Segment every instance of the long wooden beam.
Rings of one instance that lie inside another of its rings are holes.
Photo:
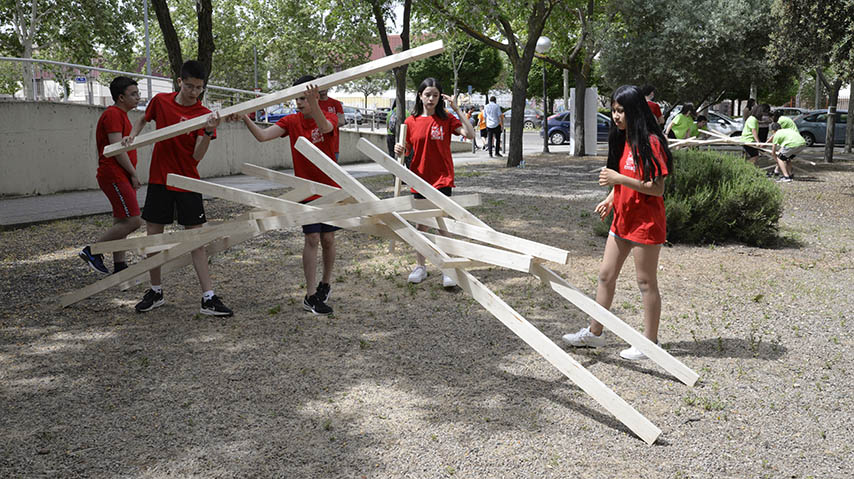
[[[531,267],[534,257],[507,251],[443,236],[427,233],[421,233],[432,241],[441,249],[448,254],[457,256],[496,266],[526,273],[530,272]],[[445,260],[439,267],[443,269],[459,267]]]
[[[415,48],[319,78],[311,82],[321,90],[327,90],[332,87],[416,61],[442,53],[445,49],[441,40]],[[208,118],[204,116],[194,118],[138,136],[131,145],[124,146],[119,142],[106,146],[104,150],[104,155],[109,157],[191,131],[203,128]],[[265,107],[283,102],[304,95],[306,85],[297,85],[292,87],[244,102],[219,110],[221,118],[234,114],[242,115]]]
[[[363,138],[359,140],[357,148],[366,155],[412,187],[427,199],[456,219],[463,222],[483,227],[489,226],[450,198],[444,195],[423,179],[390,157],[383,151],[367,140]]]
[[[698,374],[689,368],[683,363],[658,346],[591,298],[579,291],[557,274],[543,265],[535,263],[531,272],[554,290],[629,344],[640,350],[649,358],[662,367],[688,386],[693,386],[699,378]]]

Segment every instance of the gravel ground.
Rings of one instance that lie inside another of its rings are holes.
[[[605,349],[570,351],[578,361],[664,431],[656,444],[648,446],[461,291],[443,291],[438,269],[418,287],[405,283],[415,255],[399,243],[396,255],[388,253],[387,243],[354,233],[340,233],[331,302],[337,314],[318,318],[302,312],[301,234],[297,229],[271,233],[238,246],[211,260],[216,290],[237,313],[231,320],[198,316],[200,294],[192,267],[165,276],[166,306],[142,316],[132,310],[145,288],[106,291],[62,311],[56,308],[55,296],[96,280],[75,254],[111,222],[107,215],[60,221],[3,232],[0,328],[0,477],[148,477],[429,478],[443,477],[728,478],[851,478],[854,437],[851,364],[854,297],[850,292],[854,235],[854,161],[849,157],[831,165],[803,166],[799,181],[782,185],[786,201],[779,248],[761,249],[734,244],[699,247],[677,245],[663,249],[659,268],[664,310],[660,338],[664,347],[701,375],[700,383],[690,389],[651,362],[627,363],[616,355],[625,345],[614,335]],[[529,157],[525,170],[479,165],[459,170],[457,194],[481,192],[484,204],[471,210],[496,229],[570,250],[571,263],[554,268],[582,290],[592,295],[605,238],[594,234],[593,206],[605,195],[592,172],[603,158]],[[529,276],[492,268],[476,270],[474,274],[553,340],[588,323],[584,314]],[[627,262],[618,284],[614,313],[638,328],[643,320],[632,262]],[[230,218],[245,209],[222,200],[208,202],[208,218]],[[388,196],[390,179],[372,178],[365,184]]]

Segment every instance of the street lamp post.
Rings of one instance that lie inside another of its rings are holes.
[[[543,104],[544,108],[543,129],[543,135],[544,139],[543,148],[543,153],[549,153],[548,116],[548,101],[547,94],[546,71],[546,62],[543,60]],[[541,35],[538,40],[535,49],[536,52],[544,55],[551,49],[551,42],[549,38]]]

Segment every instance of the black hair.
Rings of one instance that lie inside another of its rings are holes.
[[[619,171],[619,162],[622,156],[626,143],[628,143],[633,156],[641,165],[644,182],[660,176],[662,171],[660,160],[655,157],[651,143],[654,136],[665,154],[665,161],[668,172],[672,172],[672,155],[660,126],[651,111],[645,98],[637,87],[633,85],[623,85],[615,90],[611,98],[611,109],[616,102],[623,107],[626,126],[625,130],[620,130],[612,120],[608,140],[609,144],[607,166],[611,170]]]
[[[491,96],[493,97],[490,97],[489,101],[492,102],[497,102],[497,100],[495,96]]]
[[[769,129],[772,131],[780,130],[782,128],[780,124],[775,121],[770,124]]]
[[[777,122],[782,115],[783,117],[783,112],[780,110],[778,110],[771,113],[771,116],[774,122]]]
[[[293,84],[294,86],[313,81],[317,78],[316,77],[312,75],[304,75],[295,80]]]
[[[445,108],[444,98],[441,96],[442,90],[440,83],[435,78],[427,77],[421,83],[417,91],[415,105],[413,111],[412,116],[416,117],[421,116],[424,111],[423,103],[420,96],[427,87],[434,87],[439,90],[440,95],[435,110],[435,115],[444,120],[448,117]]]
[[[697,114],[696,109],[693,104],[694,103],[688,102],[683,104],[680,113],[687,116],[691,116],[692,118]]]
[[[118,101],[120,95],[124,94],[128,87],[139,85],[136,81],[128,77],[124,76],[118,76],[112,80],[109,87],[112,97],[114,101]]]
[[[184,81],[189,78],[195,78],[203,80],[206,80],[206,72],[205,68],[202,63],[196,60],[189,60],[184,62],[181,68],[181,77]]]
[[[645,97],[652,93],[655,93],[655,87],[649,84],[644,84],[640,89],[643,96]]]
[[[699,115],[696,119],[695,121],[698,123],[705,121],[706,122],[708,121],[707,117],[703,115]]]

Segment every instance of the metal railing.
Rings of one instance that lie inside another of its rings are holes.
[[[91,72],[100,72],[127,76],[131,78],[148,80],[140,85],[140,90],[145,92],[146,102],[156,93],[173,91],[172,78],[161,77],[78,64],[41,59],[34,59],[7,57],[0,57],[0,61],[21,64],[16,73],[20,78],[17,82],[21,88],[9,97],[13,99],[39,101],[62,101],[95,105],[108,105],[113,103],[109,94],[108,85],[101,84]],[[211,109],[219,108],[242,102],[266,94],[259,92],[231,88],[208,84],[202,102]],[[29,65],[29,91],[24,84],[24,65]],[[85,84],[85,93],[78,95],[77,89],[68,84]],[[94,87],[97,83],[99,91],[106,89],[107,95],[97,95],[97,102]],[[58,72],[55,68],[35,68],[36,65],[47,65],[60,68]],[[54,90],[50,91],[47,87],[47,81],[54,82]],[[85,97],[81,102],[80,96]],[[12,72],[6,70],[7,75]],[[157,82],[156,88],[153,82]],[[73,94],[68,92],[74,90]]]

